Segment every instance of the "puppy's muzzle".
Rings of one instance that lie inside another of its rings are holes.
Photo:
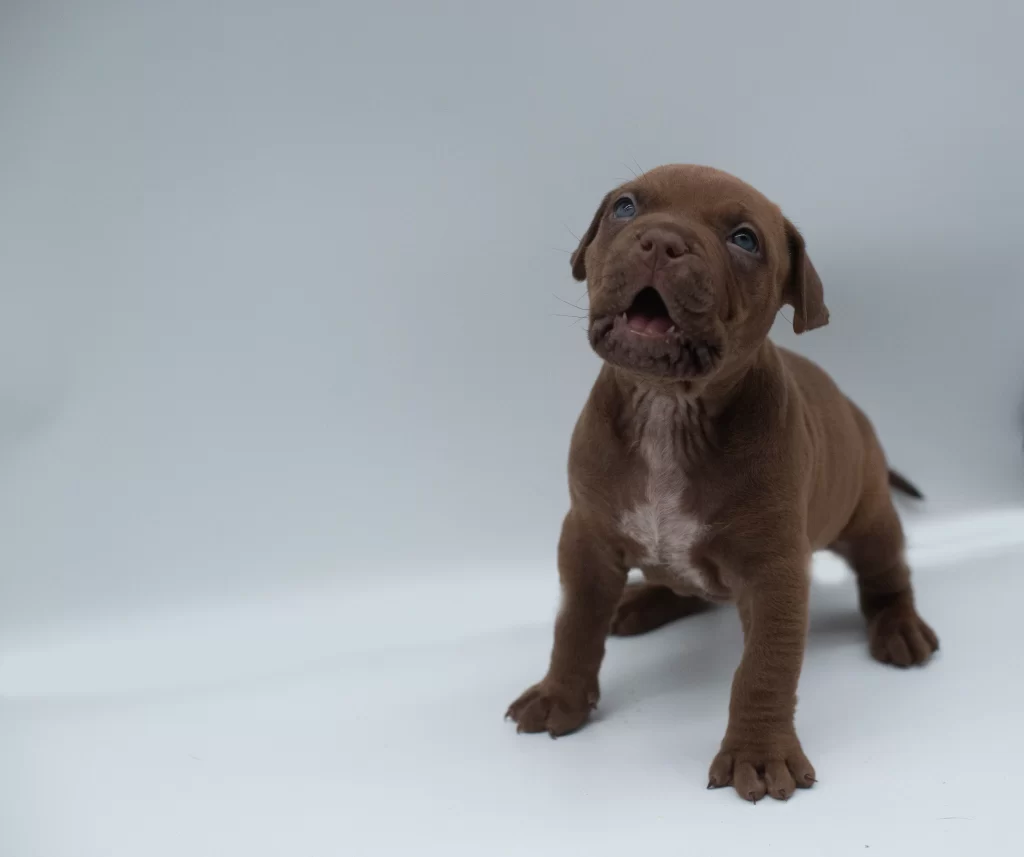
[[[640,264],[651,270],[651,286],[673,291],[682,311],[698,315],[712,311],[715,301],[715,291],[707,276],[703,276],[702,265],[694,264],[697,260],[694,254],[694,241],[678,231],[664,226],[651,226],[638,231],[633,251]]]

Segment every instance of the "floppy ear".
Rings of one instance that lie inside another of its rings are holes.
[[[787,218],[785,225],[790,257],[790,272],[782,294],[783,303],[790,305],[794,309],[793,324],[794,332],[798,334],[824,326],[829,322],[829,312],[824,302],[822,283],[806,252],[804,239],[794,225]]]
[[[577,248],[571,256],[571,268],[573,276],[576,280],[581,282],[585,280],[587,276],[585,262],[586,251],[597,235],[601,220],[611,196],[611,193],[606,194],[594,215],[592,220],[586,232],[583,236]]]

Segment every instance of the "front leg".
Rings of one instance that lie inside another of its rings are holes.
[[[739,599],[745,634],[744,654],[733,681],[728,728],[720,750],[710,768],[709,789],[732,785],[743,798],[755,802],[767,794],[786,801],[797,787],[808,788],[815,782],[815,772],[803,752],[794,727],[797,688],[804,652],[808,619],[809,581],[809,551],[798,551],[789,562],[775,561],[758,569],[757,575],[745,583]]]
[[[558,561],[562,592],[562,604],[555,624],[554,641],[549,668],[544,679],[524,692],[509,708],[506,715],[517,722],[519,732],[548,732],[553,738],[568,734],[583,725],[599,698],[598,675],[611,622],[626,582],[627,572],[615,550],[601,541],[599,534],[590,532],[571,511],[564,521],[558,551]]]

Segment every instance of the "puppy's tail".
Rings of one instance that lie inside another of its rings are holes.
[[[890,469],[888,472],[888,478],[889,484],[892,488],[918,500],[925,500],[924,495],[915,485],[897,471]]]

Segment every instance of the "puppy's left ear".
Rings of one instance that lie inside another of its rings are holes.
[[[824,302],[822,283],[806,251],[804,239],[794,225],[788,219],[784,222],[790,258],[790,271],[783,289],[782,302],[789,305],[794,309],[793,324],[794,332],[798,334],[824,326],[829,322],[829,312]]]
[[[594,240],[600,227],[601,220],[605,212],[612,193],[606,194],[594,215],[588,229],[581,239],[577,248],[571,256],[571,268],[574,279],[581,282],[587,279],[585,260],[586,251]]]

